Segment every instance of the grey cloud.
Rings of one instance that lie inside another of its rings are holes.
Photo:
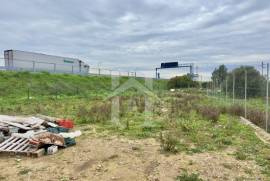
[[[103,66],[116,69],[145,71],[150,72],[164,60],[180,60],[184,62],[194,62],[205,72],[209,72],[220,63],[226,63],[230,66],[247,62],[251,64],[256,64],[260,58],[265,58],[269,55],[270,33],[270,1],[266,0],[234,0],[216,1],[208,0],[204,1],[196,0],[185,1],[163,0],[95,0],[91,1],[85,0],[18,0],[10,1],[4,0],[0,9],[0,50],[11,49],[17,49],[40,52],[44,53],[77,57],[87,61],[92,67],[101,62]]]

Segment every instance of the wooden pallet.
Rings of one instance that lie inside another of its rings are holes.
[[[17,137],[13,136],[9,138],[2,143],[0,145],[0,153],[5,154],[15,155],[19,154],[22,155],[39,157],[40,156],[44,153],[44,149],[36,150],[31,148],[30,144],[29,143],[29,139],[27,138]]]

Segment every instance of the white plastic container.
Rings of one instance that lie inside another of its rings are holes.
[[[58,146],[53,145],[49,147],[48,146],[47,153],[48,155],[52,155],[56,153],[58,150]]]

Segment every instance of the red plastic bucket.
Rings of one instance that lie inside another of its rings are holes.
[[[66,128],[70,128],[69,129],[74,127],[74,124],[72,120],[66,119],[67,120],[62,119],[64,120],[59,120],[58,122],[59,126]]]

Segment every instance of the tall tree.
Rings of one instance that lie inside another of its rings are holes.
[[[247,73],[247,96],[250,97],[256,97],[261,96],[265,94],[265,86],[266,86],[264,77],[259,74],[261,73],[254,68],[255,67],[249,66],[241,66],[241,67],[234,69],[228,76],[228,91],[231,95],[233,91],[233,77],[235,77],[235,96],[238,98],[244,98],[245,92],[245,70]]]
[[[221,65],[217,68],[215,68],[215,69],[212,73],[212,77],[211,77],[214,82],[217,83],[219,84],[217,85],[221,85],[226,79],[227,75],[227,69],[225,65]]]

